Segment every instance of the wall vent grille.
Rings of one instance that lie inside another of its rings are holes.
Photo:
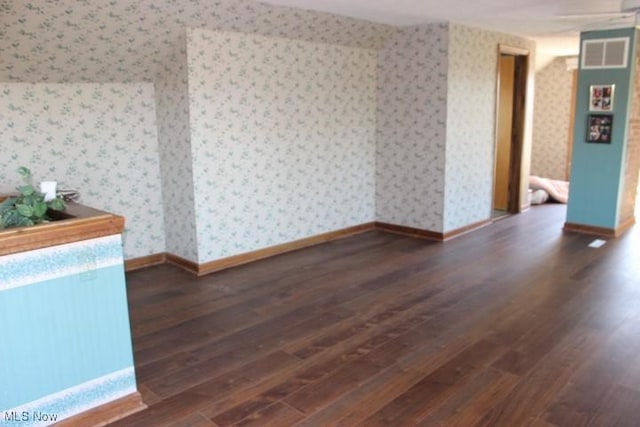
[[[623,38],[599,39],[585,40],[583,42],[581,55],[582,53],[581,69],[627,68],[628,60],[629,37]]]

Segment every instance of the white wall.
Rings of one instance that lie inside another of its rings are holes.
[[[492,199],[495,138],[497,59],[499,44],[528,49],[533,62],[535,55],[535,42],[513,36],[476,29],[456,24],[429,24],[431,25],[399,29],[378,54],[378,108],[376,208],[377,220],[442,233],[489,219]],[[533,76],[530,72],[531,84],[527,95],[529,108],[526,120],[523,174],[528,175],[528,160],[531,144],[531,133]]]
[[[58,163],[50,172],[68,186],[83,190],[84,202],[128,217],[127,258],[165,251],[201,263],[375,220],[439,232],[456,229],[488,218],[491,201],[494,137],[497,43],[527,48],[534,54],[534,44],[524,39],[451,24],[433,24],[396,30],[382,50],[228,32],[189,29],[156,78],[156,98],[151,84],[1,85],[18,90],[0,93],[2,120],[31,120],[20,128],[3,124],[4,151],[18,154],[0,161],[2,183],[15,163],[39,163],[48,148]],[[69,132],[57,120],[49,121],[44,105],[69,105],[58,113],[64,123],[77,124]],[[150,193],[149,202],[134,195]],[[157,109],[158,129],[156,136],[154,105]]]
[[[530,50],[529,88],[527,94],[527,115],[525,119],[523,175],[528,177],[531,146],[531,124],[533,113],[533,91],[535,51],[535,42],[519,37],[472,28],[456,24],[449,24],[449,64],[448,85],[445,190],[444,230],[449,231],[489,219],[492,205],[495,147],[496,93],[498,52],[499,44]]]
[[[571,108],[573,72],[566,69],[566,58],[562,57],[554,60],[536,73],[536,88],[531,170],[531,174],[553,179],[566,180],[566,174]]]
[[[1,83],[0,91],[0,194],[12,191],[22,182],[15,170],[21,165],[31,169],[36,183],[42,180],[57,180],[60,188],[79,190],[83,204],[125,216],[124,250],[126,259],[165,251],[162,199],[156,128],[154,89],[152,84],[55,84]]]
[[[441,232],[443,225],[445,152],[446,140],[447,74],[448,27],[445,23],[425,26],[404,28],[396,32],[378,53],[377,112],[376,197],[376,217],[377,221]]]
[[[189,104],[186,39],[184,34],[183,39],[166,62],[163,71],[156,80],[156,100],[158,120],[158,139],[164,200],[166,251],[191,261],[197,262],[197,240],[195,218],[192,162],[189,121]]]
[[[198,244],[198,262],[205,262],[367,222],[374,221],[376,97],[376,54],[373,50],[236,33],[187,30],[191,137]]]

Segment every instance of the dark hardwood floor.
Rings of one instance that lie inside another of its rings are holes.
[[[640,233],[637,227],[599,249],[587,248],[594,237],[563,233],[564,205],[542,205],[443,244],[379,232],[371,232],[247,265],[198,279],[171,266],[158,266],[127,275],[138,386],[149,409],[116,422],[113,426],[468,426],[640,426]]]

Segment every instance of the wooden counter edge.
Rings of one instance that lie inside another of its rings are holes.
[[[120,216],[75,204],[68,209],[65,215],[75,217],[32,226],[0,230],[0,256],[18,253],[64,244],[122,233],[124,229],[125,218]],[[89,216],[84,217],[74,216],[78,212],[87,212]]]

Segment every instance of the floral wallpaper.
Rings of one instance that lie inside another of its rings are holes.
[[[6,182],[15,162],[41,164],[45,155],[52,159],[46,176],[53,175],[65,186],[81,189],[85,203],[126,215],[125,256],[129,258],[166,251],[200,263],[374,220],[443,232],[488,218],[491,194],[497,43],[505,43],[534,50],[532,41],[446,23],[401,29],[354,19],[243,0],[144,0],[78,1],[70,2],[5,0],[0,2],[0,83],[0,128],[5,151],[16,152],[0,161],[0,182]],[[131,194],[146,194],[142,201]]]
[[[560,56],[536,73],[536,86],[531,169],[533,175],[562,180],[566,178],[569,132],[571,109],[573,71],[566,69],[566,58]]]
[[[200,263],[363,223],[374,220],[376,98],[376,55],[374,50],[237,33],[190,30],[187,32],[191,134],[198,243],[198,259]]]
[[[377,48],[391,31],[391,27],[360,20],[333,15],[264,4],[249,0],[143,0],[139,1],[121,0],[100,1],[96,0],[59,1],[41,0],[5,0],[0,3],[0,59],[0,82],[129,82],[154,81],[156,76],[163,73],[164,65],[174,49],[180,46],[181,37],[187,27],[250,33],[310,41],[369,48]]]
[[[631,88],[629,114],[632,119],[629,118],[626,142],[624,161],[624,172],[622,184],[622,188],[617,226],[624,225],[626,221],[637,221],[640,211],[640,123],[637,119],[640,115],[640,45],[637,41],[640,36],[640,29],[636,28],[635,35],[635,52],[632,48],[631,53],[634,64],[634,71],[631,77]]]
[[[189,117],[189,104],[186,35],[186,30],[182,36],[181,46],[176,47],[164,65],[163,70],[155,82],[158,123],[158,136],[164,204],[166,251],[191,261],[197,262],[197,243],[195,215]]]
[[[493,173],[495,153],[495,130],[497,66],[498,45],[502,44],[529,50],[532,63],[535,57],[535,42],[515,36],[482,30],[451,23],[449,28],[447,120],[445,186],[444,231],[446,232],[489,219],[492,203]],[[533,110],[533,99],[532,92],[534,77],[531,65],[530,70],[527,112],[525,136],[527,135],[524,146],[525,157],[530,155],[531,147],[530,133]],[[522,174],[529,176],[528,161],[524,158]]]
[[[378,102],[376,208],[377,220],[438,232],[450,231],[490,218],[493,180],[495,107],[498,44],[530,49],[532,59],[535,54],[535,42],[517,37],[452,24],[437,24],[399,29],[378,54]],[[530,140],[525,142],[525,152],[530,149]],[[523,174],[528,175],[525,161]],[[526,120],[530,129],[531,116]]]
[[[124,251],[127,258],[136,257],[164,251],[163,216],[154,101],[154,90],[152,84],[36,84],[0,83],[0,149],[3,154],[0,158],[0,194],[12,191],[22,182],[15,170],[20,164],[31,168],[36,183],[42,180],[57,180],[60,189],[74,189],[80,191],[82,203],[125,216]]]
[[[425,26],[404,28],[396,32],[378,53],[376,187],[376,217],[378,221],[434,231],[441,231],[443,226],[444,182],[446,132],[448,27],[445,23]]]

